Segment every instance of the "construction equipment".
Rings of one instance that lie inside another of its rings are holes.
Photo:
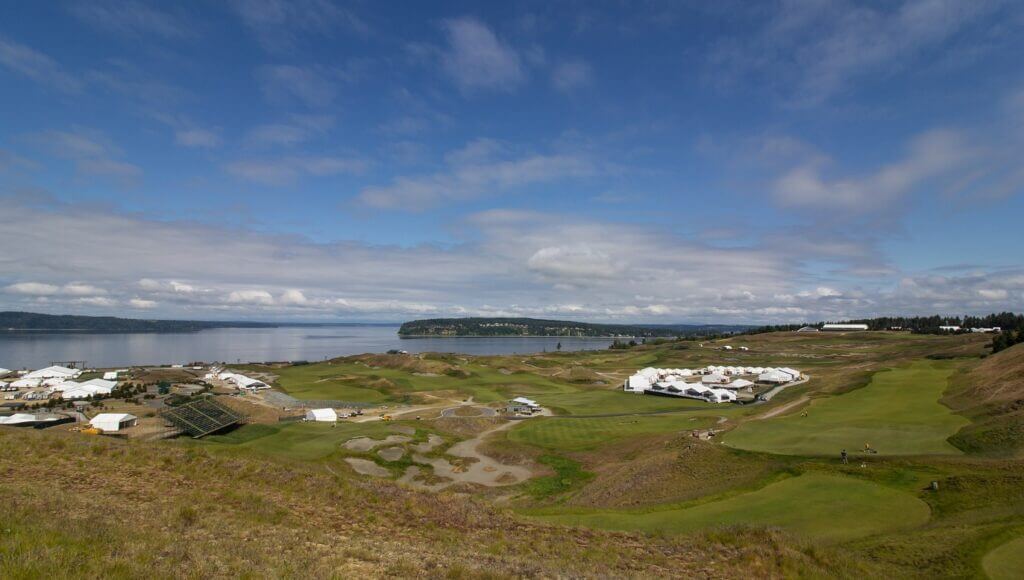
[[[92,427],[81,429],[81,433],[88,435],[98,435],[102,434],[102,430]]]
[[[384,421],[390,421],[392,420],[392,416],[390,415],[382,415],[381,418]]]

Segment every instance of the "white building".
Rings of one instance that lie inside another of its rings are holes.
[[[1002,331],[1001,327],[994,327],[988,328],[980,327],[978,328],[972,328],[969,330],[973,333],[998,333]]]
[[[136,416],[124,413],[100,413],[90,420],[90,426],[105,432],[116,432],[123,429],[136,426],[138,420]]]
[[[51,366],[28,373],[23,377],[30,379],[69,379],[76,378],[80,375],[82,371],[65,367],[57,366]]]
[[[306,412],[305,421],[326,422],[335,422],[338,420],[338,416],[335,410],[330,408],[323,408],[319,409],[311,409]]]
[[[539,404],[535,401],[531,399],[524,397],[517,397],[511,400],[511,402],[516,404],[523,405],[527,406],[533,410],[537,410],[541,408]]]
[[[104,373],[103,378],[105,380],[110,380],[112,381],[117,379],[118,375],[118,371],[110,371]]]
[[[759,375],[757,381],[763,383],[770,383],[781,384],[791,382],[793,379],[791,375],[774,369],[765,372]]]
[[[8,375],[12,373],[12,371],[8,369],[0,367],[0,377],[3,377]]]
[[[723,374],[713,373],[714,374],[704,375],[701,379],[702,384],[727,384],[731,381],[728,377]]]
[[[34,388],[39,387],[41,383],[41,379],[33,379],[21,378],[11,382],[10,385],[16,388]]]
[[[824,324],[821,330],[826,331],[866,331],[869,329],[867,324]]]
[[[736,390],[753,387],[754,383],[751,381],[744,379],[737,379],[724,386],[729,389]]]
[[[723,347],[723,350],[727,350],[728,351],[733,350],[733,347],[728,345],[727,345]]]
[[[950,332],[957,332],[961,330],[961,326],[951,325],[945,325],[939,327],[940,330]]]

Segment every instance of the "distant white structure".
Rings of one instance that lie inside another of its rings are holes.
[[[10,386],[21,389],[24,388],[35,388],[41,386],[41,379],[33,379],[21,378],[11,382]]]
[[[116,380],[118,376],[118,371],[110,371],[104,373],[103,378],[105,380]]]
[[[330,408],[322,408],[320,409],[312,409],[308,410],[305,416],[305,421],[326,422],[335,422],[338,420],[338,416],[335,410]]]
[[[244,375],[225,371],[218,374],[216,378],[232,383],[240,389],[255,391],[272,388],[262,381],[248,377]]]
[[[867,324],[824,324],[821,329],[824,331],[866,331],[870,329]]]
[[[725,345],[724,347],[723,345],[723,350],[729,351],[734,349],[733,348],[733,347],[729,345]]]
[[[1002,332],[1001,327],[993,327],[989,328],[979,327],[977,328],[972,328],[969,330],[973,333],[997,333]]]
[[[797,330],[797,332],[819,332],[819,330],[817,327],[809,326],[804,326]]]
[[[775,369],[770,369],[765,372],[758,375],[757,382],[764,383],[781,384],[793,381],[793,376]]]
[[[714,374],[705,375],[701,377],[701,383],[706,384],[727,384],[731,381],[728,377],[723,374],[714,373]]]
[[[940,330],[950,332],[957,332],[961,330],[961,326],[951,325],[944,325],[939,327]]]
[[[23,378],[30,379],[38,379],[42,380],[53,379],[71,379],[76,378],[81,375],[82,371],[60,366],[52,366],[27,373]]]
[[[136,416],[125,413],[100,413],[90,420],[90,426],[105,432],[114,432],[137,425],[138,420]]]
[[[8,369],[0,367],[0,377],[4,377],[12,373],[12,371]]]
[[[744,346],[740,346],[739,349],[739,350],[744,351],[749,351],[749,347]]]
[[[102,379],[91,379],[91,380],[79,383],[72,381],[65,381],[51,387],[50,393],[60,393],[62,398],[68,400],[83,399],[99,395],[109,395],[116,386],[116,382]]]
[[[511,402],[517,404],[526,406],[533,410],[539,410],[541,407],[537,402],[531,399],[524,397],[517,397],[513,399],[512,398]]]
[[[744,379],[736,379],[723,387],[734,390],[738,390],[746,388],[752,388],[755,383],[751,381]]]

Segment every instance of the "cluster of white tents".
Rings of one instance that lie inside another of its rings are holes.
[[[736,401],[736,391],[753,387],[754,381],[742,378],[734,378],[743,376],[756,377],[756,383],[781,384],[797,380],[802,376],[799,371],[789,368],[719,366],[710,365],[699,369],[661,369],[649,367],[639,370],[625,381],[623,389],[628,392],[668,395],[709,400],[715,402]],[[700,382],[687,382],[687,378],[700,376]]]
[[[254,391],[272,388],[264,382],[241,374],[227,371],[219,371],[219,369],[212,369],[211,373],[207,374],[205,378],[209,379],[216,378],[234,384],[238,389]]]
[[[60,393],[61,397],[66,400],[84,399],[98,395],[109,395],[117,385],[116,381],[100,379],[92,379],[84,382],[66,381],[53,385],[50,389],[49,393]]]
[[[36,388],[42,386],[52,387],[78,377],[82,374],[81,370],[58,366],[52,366],[23,374],[17,379],[10,382],[10,386],[18,389],[27,388]]]

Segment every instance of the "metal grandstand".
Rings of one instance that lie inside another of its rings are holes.
[[[162,411],[161,416],[180,429],[194,438],[199,438],[237,424],[244,420],[244,416],[211,398],[206,398]]]

